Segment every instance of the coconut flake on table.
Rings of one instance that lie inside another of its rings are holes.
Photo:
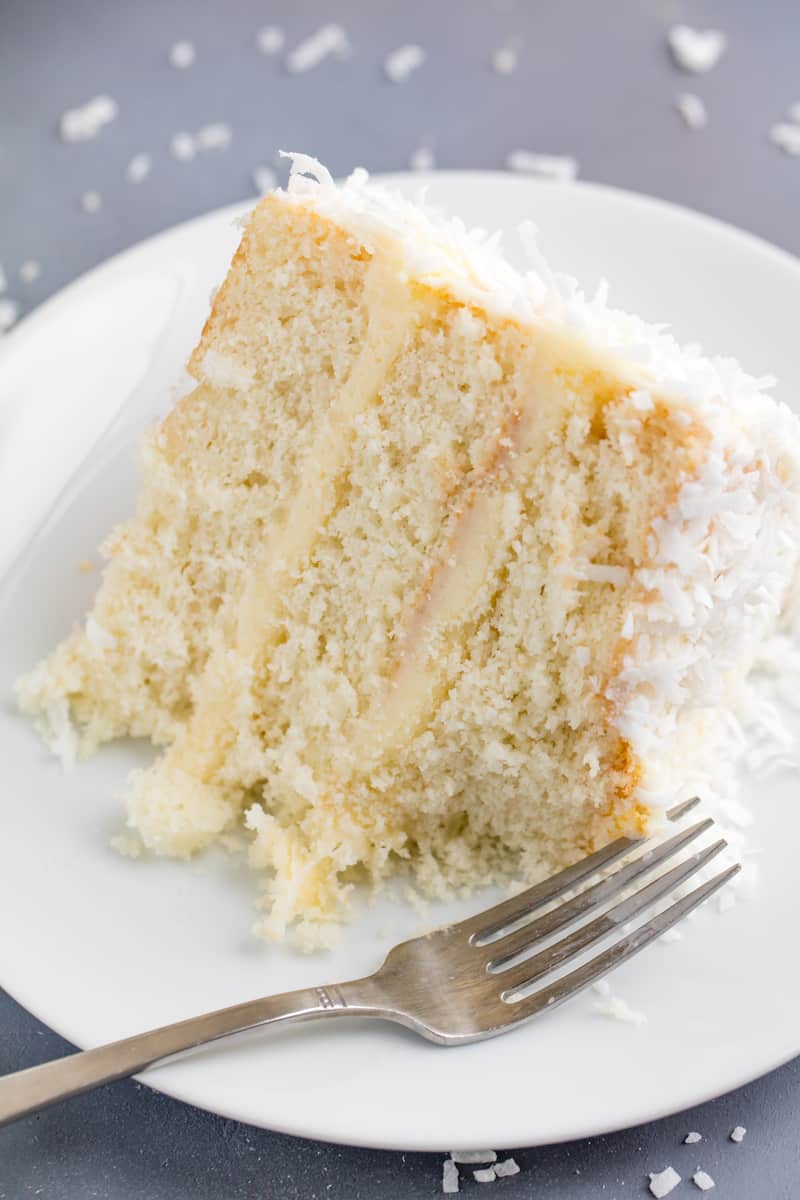
[[[675,107],[688,128],[692,130],[698,130],[706,127],[708,120],[706,107],[702,98],[692,93],[684,92],[678,94],[675,101]]]
[[[726,49],[727,41],[725,34],[718,30],[698,30],[683,24],[672,26],[668,33],[668,43],[675,63],[686,72],[701,73],[711,70],[716,64]]]
[[[189,161],[195,157],[197,150],[194,137],[190,134],[186,132],[179,132],[173,136],[170,147],[172,155],[179,161]]]
[[[276,173],[270,166],[256,166],[252,172],[252,179],[257,192],[262,196],[274,188],[276,183]]]
[[[417,44],[410,43],[401,46],[388,54],[384,61],[384,73],[391,82],[397,83],[405,81],[408,77],[424,63],[426,56],[424,49]]]
[[[698,1170],[692,1177],[692,1181],[697,1188],[702,1191],[708,1191],[715,1187],[715,1182],[709,1174],[703,1170]]]
[[[746,1128],[738,1124],[730,1133],[729,1138],[733,1143],[740,1144],[743,1140],[746,1133]]]
[[[198,151],[221,150],[226,149],[232,140],[232,131],[229,125],[223,122],[215,122],[201,127],[195,136],[195,146]]]
[[[313,34],[298,44],[286,57],[285,64],[288,71],[293,74],[308,71],[320,64],[324,59],[332,55],[341,58],[345,57],[351,49],[348,37],[344,29],[338,24],[330,23],[321,27]]]
[[[171,48],[169,54],[169,61],[172,66],[177,69],[186,69],[194,64],[196,57],[196,53],[194,45],[190,42],[186,40],[182,40],[175,43]]]
[[[259,29],[256,35],[256,44],[259,51],[265,55],[274,55],[279,53],[283,48],[285,44],[285,35],[283,29],[274,25],[268,25]]]
[[[18,273],[20,280],[24,283],[33,283],[40,277],[42,268],[40,264],[34,260],[27,260],[21,266]]]
[[[143,152],[135,155],[128,163],[125,173],[127,181],[134,184],[142,182],[150,173],[152,169],[152,157],[148,154]]]
[[[477,1183],[485,1183],[494,1182],[496,1179],[496,1175],[495,1168],[491,1166],[486,1168],[477,1169],[473,1171],[473,1176]]]
[[[504,76],[509,76],[517,69],[518,63],[518,52],[515,46],[508,44],[497,48],[493,52],[491,58],[492,67],[495,73]]]
[[[464,1165],[475,1164],[482,1164],[495,1163],[497,1159],[497,1155],[495,1151],[491,1150],[480,1150],[476,1151],[450,1151],[450,1157],[453,1162]]]
[[[696,1131],[690,1131],[683,1140],[684,1144],[689,1145],[699,1143],[702,1139],[702,1135]]]
[[[60,119],[60,136],[64,142],[69,143],[89,140],[95,137],[103,127],[113,121],[118,116],[118,105],[109,95],[100,95],[90,100],[84,105],[64,112]]]
[[[669,1194],[680,1184],[681,1180],[680,1176],[673,1167],[669,1166],[662,1171],[654,1173],[649,1173],[649,1190],[656,1200],[660,1200]]]
[[[82,209],[88,214],[93,214],[99,211],[102,206],[102,199],[100,194],[95,190],[90,189],[83,193],[80,201]]]
[[[0,266],[0,295],[6,290],[7,286],[7,278],[4,270],[1,263]]]
[[[430,141],[422,140],[411,154],[409,160],[410,169],[416,171],[426,171],[434,169],[435,165],[435,156],[433,146]]]
[[[19,306],[16,301],[8,297],[0,298],[0,335],[10,330],[17,320],[19,315]]]
[[[442,1192],[446,1194],[454,1194],[459,1192],[459,1173],[456,1164],[451,1157],[444,1160],[442,1175]]]
[[[626,1001],[611,994],[604,1002],[596,1002],[593,1007],[598,1014],[618,1021],[640,1027],[648,1021],[645,1014],[631,1008]]]
[[[500,1178],[509,1177],[520,1173],[520,1167],[512,1156],[496,1163],[494,1167],[495,1177]]]
[[[537,153],[523,149],[510,151],[506,159],[506,166],[511,171],[530,174],[557,182],[570,182],[578,176],[578,161],[573,157]]]
[[[780,122],[772,126],[769,137],[772,142],[790,156],[800,156],[800,124],[785,122]]]

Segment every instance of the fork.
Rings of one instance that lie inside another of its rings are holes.
[[[639,879],[661,867],[714,826],[707,817],[664,840],[622,837],[541,883],[462,922],[441,928],[395,946],[375,973],[367,978],[255,999],[0,1077],[0,1125],[101,1085],[138,1073],[166,1058],[234,1033],[266,1024],[345,1016],[381,1018],[402,1024],[432,1042],[448,1047],[497,1036],[564,1002],[643,949],[722,886],[741,869],[735,863],[674,901],[650,920],[628,932],[624,927],[684,884],[727,845],[723,838],[691,855],[636,889]],[[552,980],[547,979],[597,944],[615,938],[608,947]],[[677,822],[699,803],[696,797],[671,809],[667,817]],[[603,872],[599,880],[575,892]]]

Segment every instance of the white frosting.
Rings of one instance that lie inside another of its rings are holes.
[[[339,187],[316,159],[294,153],[288,191],[278,193],[287,203],[309,207],[335,221],[367,249],[384,244],[399,259],[398,270],[493,312],[570,334],[581,346],[602,353],[630,388],[632,413],[646,415],[658,395],[682,425],[695,424],[708,443],[694,474],[676,475],[677,496],[670,510],[654,522],[649,541],[649,562],[634,571],[586,562],[570,564],[575,577],[630,588],[631,596],[621,633],[622,668],[606,689],[614,724],[646,768],[638,797],[653,808],[668,805],[686,783],[685,768],[702,742],[707,762],[716,744],[722,759],[743,742],[730,715],[748,697],[741,685],[762,643],[774,633],[797,572],[800,555],[800,421],[766,392],[775,380],[751,378],[730,358],[706,358],[697,345],[681,348],[665,330],[608,307],[605,285],[589,300],[573,279],[553,271],[539,252],[531,224],[519,229],[533,269],[521,274],[501,255],[499,234],[492,237],[370,182],[366,172],[358,169]],[[758,723],[780,730],[777,714],[762,703]]]

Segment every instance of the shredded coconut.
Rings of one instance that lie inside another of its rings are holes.
[[[511,75],[517,69],[518,63],[518,53],[514,46],[510,45],[506,45],[496,49],[493,53],[491,59],[493,70],[498,74],[504,76]]]
[[[592,984],[592,990],[600,996],[607,997],[611,995],[611,989],[608,980],[604,979],[600,979]]]
[[[448,1194],[454,1194],[459,1192],[459,1173],[455,1161],[451,1158],[444,1159],[442,1178],[442,1192]]]
[[[574,157],[542,154],[522,149],[510,151],[505,162],[509,169],[516,172],[532,174],[540,178],[547,179],[557,182],[568,182],[574,180],[578,174],[578,163]]]
[[[194,137],[190,134],[186,132],[179,132],[171,139],[171,152],[178,161],[189,161],[195,157],[197,150]]]
[[[781,122],[772,126],[769,139],[789,156],[800,156],[800,124]]]
[[[24,283],[33,283],[41,276],[41,266],[36,260],[28,260],[21,265],[19,272],[19,278]]]
[[[412,153],[409,160],[409,165],[412,170],[417,171],[426,171],[433,170],[436,164],[433,146],[429,141],[423,140]]]
[[[0,298],[0,335],[10,330],[17,320],[19,315],[19,306],[16,301],[8,297]]]
[[[675,1189],[681,1181],[681,1177],[673,1167],[669,1166],[661,1172],[653,1173],[649,1173],[649,1190],[656,1200],[661,1200]]]
[[[699,1143],[702,1139],[702,1135],[698,1132],[694,1131],[690,1131],[683,1140],[685,1144],[689,1145]]]
[[[252,176],[253,182],[257,192],[262,196],[274,188],[276,183],[276,173],[271,167],[265,166],[258,166],[253,169]]]
[[[176,43],[171,47],[169,54],[169,61],[172,66],[177,69],[186,69],[193,65],[195,61],[196,55],[195,47],[191,42],[183,40]]]
[[[149,154],[143,152],[136,155],[129,161],[125,172],[127,181],[134,184],[142,182],[150,173],[152,169],[152,160]]]
[[[625,1023],[640,1027],[646,1023],[647,1019],[646,1015],[633,1009],[622,999],[611,994],[605,1002],[596,1002],[593,1007],[598,1014]]]
[[[731,1132],[729,1136],[731,1141],[738,1144],[742,1142],[746,1133],[746,1128],[738,1124]]]
[[[285,42],[285,36],[284,32],[280,27],[273,25],[269,25],[261,28],[256,35],[256,44],[259,51],[265,55],[276,55],[283,49]]]
[[[309,37],[297,45],[286,57],[286,68],[292,74],[304,72],[314,68],[326,58],[332,55],[343,59],[350,51],[350,43],[345,31],[339,24],[326,24]]]
[[[520,1167],[512,1156],[496,1163],[494,1167],[494,1171],[497,1178],[509,1177],[520,1173]]]
[[[408,77],[424,63],[426,55],[422,47],[416,44],[406,44],[389,53],[384,60],[384,73],[390,81],[396,83],[405,81]]]
[[[94,190],[88,190],[81,195],[81,208],[88,214],[93,214],[99,211],[102,206],[102,199],[99,193]]]
[[[481,1169],[477,1169],[473,1171],[473,1176],[477,1183],[485,1183],[494,1182],[496,1178],[496,1174],[494,1166]]]
[[[675,106],[688,128],[692,130],[698,130],[706,127],[708,120],[706,107],[702,98],[692,93],[683,92],[678,94],[675,101]]]
[[[713,1179],[708,1173],[703,1170],[698,1170],[692,1177],[693,1182],[698,1189],[702,1191],[708,1191],[715,1187],[715,1183]]]
[[[718,30],[697,30],[680,23],[669,30],[668,42],[675,63],[685,71],[693,73],[707,72],[715,66],[726,49],[727,41],[726,36]]]
[[[118,106],[112,98],[106,95],[101,95],[92,99],[82,106],[64,112],[60,120],[60,134],[63,142],[70,143],[89,140],[95,137],[103,127],[113,121],[118,116]]]

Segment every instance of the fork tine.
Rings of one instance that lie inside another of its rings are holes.
[[[544,1010],[556,1007],[639,952],[709,897],[741,870],[740,864],[734,864],[672,905],[654,918],[580,967],[532,995],[517,1001],[502,1001],[510,1006],[508,1020],[498,1027],[497,1032],[526,1020]]]
[[[581,916],[614,897],[639,877],[653,870],[713,826],[713,819],[706,818],[646,852],[563,904],[517,930],[490,943],[489,947],[496,947],[499,954],[491,960],[491,966],[497,969],[526,949],[535,941],[549,936],[570,925]],[[482,946],[486,944],[482,939],[474,939],[474,943]]]
[[[722,839],[663,874],[640,890],[599,917],[574,931],[536,955],[497,975],[498,983],[507,984],[502,995],[505,1000],[512,993],[526,987],[562,965],[572,960],[589,947],[620,930],[621,925],[642,914],[646,909],[671,892],[715,857],[728,844]]]
[[[519,894],[453,926],[451,930],[465,933],[471,938],[488,939],[508,926],[529,915],[557,898],[644,843],[645,839],[622,837],[551,877]],[[669,809],[666,815],[669,820],[678,821],[700,802],[696,796]]]

